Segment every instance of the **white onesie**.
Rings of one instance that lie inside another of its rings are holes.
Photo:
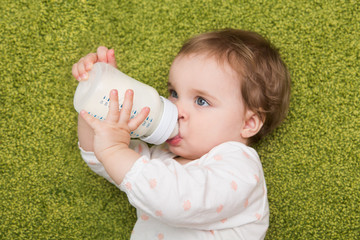
[[[142,155],[134,164],[120,185],[115,185],[127,194],[129,201],[137,210],[138,218],[131,236],[132,240],[163,239],[178,240],[207,239],[226,239],[230,240],[243,239],[264,239],[269,223],[269,211],[266,186],[261,163],[255,150],[239,142],[227,142],[219,145],[200,158],[184,165],[180,164],[174,159],[175,155],[168,151],[166,144],[150,148],[144,143],[134,139],[129,146]],[[93,171],[115,184],[92,152],[86,152],[80,148],[82,157]]]

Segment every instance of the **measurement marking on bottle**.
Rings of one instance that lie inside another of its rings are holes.
[[[109,102],[110,99],[105,95],[106,96],[102,96],[104,97],[100,100],[99,104],[100,103],[101,105],[108,106]]]

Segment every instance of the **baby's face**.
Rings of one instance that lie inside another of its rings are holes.
[[[170,94],[169,99],[177,106],[179,113],[179,135],[168,141],[170,151],[177,155],[190,160],[197,159],[208,152],[214,147],[227,141],[236,141],[246,143],[245,139],[241,136],[246,111],[242,98],[240,88],[240,83],[236,76],[235,72],[226,64],[220,65],[216,59],[202,55],[178,56],[174,61],[170,70],[169,81],[169,90]]]

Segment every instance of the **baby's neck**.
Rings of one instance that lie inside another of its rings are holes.
[[[193,160],[186,159],[182,157],[178,156],[173,159],[175,160],[182,165],[184,165],[192,161]]]

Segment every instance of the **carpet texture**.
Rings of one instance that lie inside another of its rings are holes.
[[[340,1],[336,0],[296,1],[275,0],[269,1],[132,0],[126,1],[103,0],[89,1],[38,1],[22,0],[16,1],[4,0],[0,5],[0,94],[0,137],[0,184],[0,239],[129,239],[136,216],[125,195],[116,188],[90,171],[81,159],[77,147],[76,124],[77,114],[72,107],[72,99],[77,83],[71,74],[72,64],[87,53],[95,51],[99,45],[104,45],[115,49],[119,67],[125,73],[155,87],[161,94],[165,95],[168,70],[172,60],[184,40],[195,34],[215,29],[229,27],[257,31],[272,41],[279,49],[290,70],[292,79],[292,94],[289,116],[282,126],[256,146],[262,160],[268,187],[271,216],[267,239],[359,239],[359,208],[360,110],[360,76],[359,72],[360,52],[360,3],[356,0]]]

